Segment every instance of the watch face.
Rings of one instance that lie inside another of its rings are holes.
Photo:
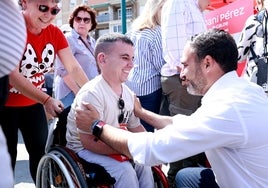
[[[98,120],[94,122],[92,126],[92,134],[98,138],[100,137],[103,129],[103,127],[105,124],[103,121],[99,120]]]

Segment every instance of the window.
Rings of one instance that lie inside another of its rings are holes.
[[[132,18],[132,7],[126,7],[126,18]],[[121,9],[122,8],[118,9],[118,19],[121,19]]]
[[[121,33],[122,32],[122,28],[121,25],[114,25],[113,28],[113,32],[117,32]]]
[[[76,5],[76,0],[70,0],[70,4],[69,7],[71,11]]]
[[[105,22],[109,21],[109,13],[106,11],[101,11],[98,13],[97,20],[99,22]]]

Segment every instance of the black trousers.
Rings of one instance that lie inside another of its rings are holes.
[[[47,121],[43,105],[41,104],[35,104],[35,105],[23,107],[4,107],[0,114],[0,123],[7,140],[8,150],[11,157],[11,161],[13,169],[14,170],[16,162],[17,152],[18,134],[18,130],[20,130],[22,134],[26,149],[29,154],[30,171],[32,178],[35,183],[36,177],[36,173],[39,162],[41,158],[45,153],[45,147],[48,134],[48,128]]]

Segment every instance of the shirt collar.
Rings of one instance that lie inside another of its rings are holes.
[[[232,71],[230,72],[224,74],[224,75],[214,82],[214,83],[205,94],[202,99],[202,103],[204,103],[211,98],[211,97],[215,92],[219,91],[223,88],[228,87],[229,84],[230,83],[235,79],[238,78],[237,72],[236,71]],[[227,83],[228,85],[226,85]]]
[[[75,30],[76,29],[72,29],[72,31],[71,31],[74,37],[75,36],[78,40],[80,36]],[[91,42],[89,38],[89,36],[87,36],[87,40],[90,42]]]

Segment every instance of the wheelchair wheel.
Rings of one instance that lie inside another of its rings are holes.
[[[65,187],[72,188],[87,188],[87,184],[84,176],[79,166],[76,162],[68,153],[64,148],[55,146],[57,147],[55,147],[51,148],[47,154],[42,157],[39,163],[37,172],[36,185],[37,188],[61,188]]]
[[[152,169],[154,179],[155,187],[156,188],[167,188],[169,187],[167,179],[164,173],[159,166],[153,166]]]

